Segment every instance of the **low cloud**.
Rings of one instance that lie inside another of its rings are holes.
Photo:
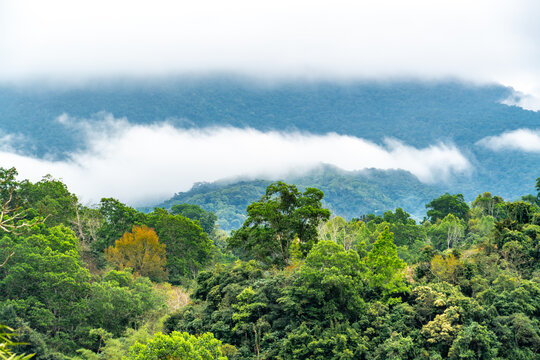
[[[2,0],[0,7],[0,82],[22,83],[37,80],[76,84],[90,80],[123,77],[150,77],[223,73],[238,74],[271,79],[365,79],[410,78],[431,79],[458,78],[476,82],[499,82],[533,95],[540,95],[540,41],[539,2],[534,0],[495,1],[489,0],[449,0],[319,1],[297,0],[249,1],[245,0],[157,1],[97,0],[86,2],[63,0]]]
[[[480,145],[495,151],[510,150],[515,150],[527,152],[540,153],[540,129],[519,129],[503,133],[497,136],[492,136],[484,138],[477,142],[477,145]]]
[[[133,125],[126,119],[115,119],[111,114],[102,114],[102,121],[82,121],[63,114],[58,120],[68,126],[76,126],[84,130],[86,145],[83,150],[70,154],[65,160],[54,161],[35,158],[4,149],[0,151],[0,162],[3,167],[16,166],[21,177],[37,180],[47,173],[61,179],[85,202],[95,202],[104,196],[111,196],[134,205],[140,205],[165,199],[176,192],[188,190],[196,181],[210,181],[239,176],[257,177],[275,179],[291,173],[307,171],[323,163],[331,164],[346,170],[357,170],[367,168],[408,170],[424,183],[443,180],[455,173],[462,173],[470,170],[470,163],[455,146],[441,143],[420,149],[405,144],[396,139],[386,139],[382,146],[360,138],[335,134],[317,135],[306,133],[261,132],[257,130],[222,127],[199,129],[179,129],[166,122],[152,125]]]

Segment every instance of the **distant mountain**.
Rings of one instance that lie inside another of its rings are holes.
[[[186,128],[216,126],[250,127],[261,130],[302,131],[318,134],[333,132],[361,137],[380,144],[385,137],[394,137],[416,147],[424,147],[441,141],[455,143],[470,160],[474,169],[472,174],[454,179],[440,186],[452,192],[463,192],[470,201],[479,191],[490,191],[511,200],[534,190],[534,181],[540,174],[540,154],[515,151],[493,152],[475,144],[480,139],[520,128],[540,128],[540,113],[502,104],[502,100],[513,94],[513,89],[497,85],[477,86],[455,82],[298,82],[262,84],[240,79],[214,78],[192,79],[182,78],[151,82],[121,81],[84,86],[79,88],[56,88],[38,84],[25,87],[0,86],[0,136],[4,133],[21,135],[15,146],[19,151],[49,158],[63,158],[70,152],[85,146],[82,133],[55,120],[64,112],[74,117],[92,119],[93,115],[102,111],[111,113],[116,117],[126,117],[131,123],[148,124],[167,120],[176,126]]]
[[[348,219],[370,213],[381,214],[385,211],[401,207],[419,219],[425,217],[425,204],[441,194],[442,188],[435,186],[428,186],[418,181],[416,177],[406,171],[396,170],[385,171],[372,169],[352,172],[346,172],[330,166],[323,166],[304,175],[281,179],[288,183],[296,184],[302,192],[307,187],[315,187],[321,189],[324,193],[324,205],[332,211],[333,215],[343,216]],[[266,186],[272,182],[269,180],[238,180],[209,183],[198,183],[189,191],[176,194],[170,199],[156,206],[169,208],[176,204],[187,203],[199,205],[208,211],[213,211],[218,217],[218,222],[223,230],[229,230],[239,228],[245,219],[246,209],[249,204],[260,199],[265,192]]]

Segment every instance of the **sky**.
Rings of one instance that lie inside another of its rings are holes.
[[[232,74],[270,81],[313,80],[353,81],[358,80],[416,79],[425,80],[456,79],[474,83],[497,83],[514,87],[517,95],[505,102],[534,110],[540,109],[540,2],[519,0],[505,1],[492,0],[326,1],[268,1],[210,0],[188,1],[95,0],[89,1],[55,0],[0,0],[0,84],[30,86],[44,82],[60,86],[83,86],[105,80],[123,78],[148,79],[187,75]],[[12,150],[9,145],[18,134],[3,133],[0,142],[0,164],[16,164],[21,175],[33,178],[49,173],[66,181],[81,197],[91,201],[103,196],[115,196],[125,201],[143,202],[151,198],[164,198],[189,187],[193,182],[240,175],[257,176],[265,172],[274,175],[324,162],[350,170],[368,167],[399,168],[410,171],[425,183],[444,179],[452,174],[470,171],[470,163],[464,154],[452,144],[435,143],[425,149],[417,149],[394,139],[387,139],[380,145],[358,138],[328,134],[320,136],[302,133],[261,132],[250,129],[216,128],[191,131],[177,129],[164,122],[150,126],[136,126],[105,112],[101,128],[86,127],[87,150],[70,154],[67,161],[55,161],[33,158]],[[494,151],[509,149],[538,153],[539,129],[518,129],[511,132],[484,139],[476,144]],[[57,119],[67,126],[85,126],[85,119],[72,119],[66,114]],[[130,179],[131,186],[125,186],[125,179]]]
[[[15,83],[43,79],[58,82],[76,82],[115,77],[144,77],[225,72],[272,79],[295,78],[349,80],[353,79],[410,77],[426,79],[457,78],[475,82],[496,82],[513,87],[524,94],[524,106],[540,107],[536,97],[540,90],[540,2],[519,0],[434,1],[430,0],[304,1],[202,0],[198,1],[142,0],[88,1],[53,0],[0,0],[0,81]]]

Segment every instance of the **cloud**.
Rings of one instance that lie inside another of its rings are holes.
[[[169,124],[139,125],[130,124],[127,119],[115,119],[111,114],[103,114],[102,122],[75,120],[64,114],[59,120],[63,123],[86,128],[86,149],[71,154],[67,160],[54,161],[35,158],[8,151],[0,151],[0,163],[5,167],[16,166],[21,176],[36,181],[46,174],[62,179],[84,202],[95,202],[104,196],[111,196],[135,205],[166,199],[176,192],[188,190],[196,181],[210,181],[239,176],[259,177],[273,179],[295,172],[300,173],[324,163],[335,165],[348,171],[367,168],[390,169],[403,169],[411,172],[423,182],[432,182],[442,180],[454,173],[461,173],[470,170],[469,162],[454,145],[439,144],[420,149],[408,146],[395,139],[387,139],[383,146],[359,138],[334,134],[318,135],[303,133],[262,132],[257,130],[222,127],[189,130],[176,128]]]
[[[540,153],[540,129],[526,129],[525,128],[506,132],[501,134],[502,135],[486,137],[477,142],[477,145],[480,145],[495,151],[510,150],[515,150],[527,152]]]
[[[0,80],[17,82],[42,78],[67,82],[110,77],[147,77],[218,72],[233,73],[265,78],[326,78],[330,79],[416,77],[424,79],[456,77],[471,81],[504,83],[526,93],[540,94],[540,22],[536,21],[540,10],[540,2],[533,0],[451,0],[433,1],[429,0],[331,1],[306,0],[290,1],[211,0],[189,1],[157,0],[153,1],[99,0],[88,2],[65,0],[3,0],[0,6]]]

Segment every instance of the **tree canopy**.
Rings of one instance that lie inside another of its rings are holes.
[[[289,264],[291,253],[291,245],[296,244],[299,251],[304,257],[317,241],[317,228],[320,222],[330,217],[330,211],[321,207],[321,201],[324,195],[319,189],[308,188],[301,194],[295,185],[289,185],[282,182],[277,182],[268,186],[265,194],[260,201],[252,203],[247,209],[247,218],[242,227],[233,233],[229,240],[229,247],[234,250],[243,258],[251,258],[259,260],[268,265],[284,266]]]

